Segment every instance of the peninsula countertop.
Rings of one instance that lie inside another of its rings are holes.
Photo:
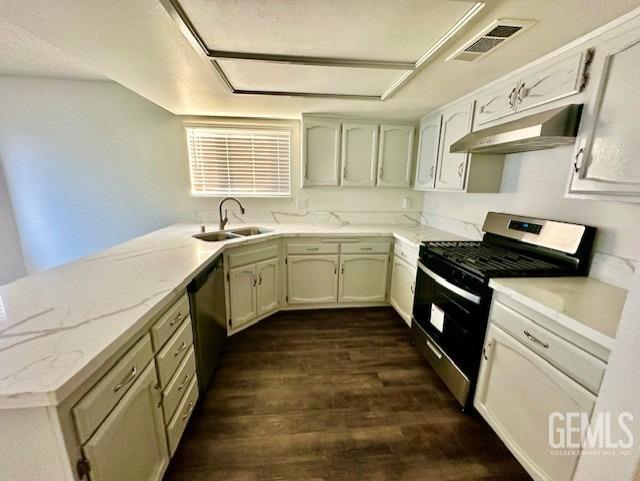
[[[422,225],[344,225],[273,224],[259,223],[273,232],[250,237],[218,242],[204,242],[191,237],[200,230],[197,224],[180,224],[161,229],[76,261],[26,277],[0,287],[0,409],[51,406],[57,405],[86,381],[126,343],[167,306],[208,263],[227,248],[285,236],[392,236],[415,244],[425,240],[461,240],[459,236]],[[217,230],[216,226],[207,225],[207,230]],[[230,225],[227,229],[244,225]]]

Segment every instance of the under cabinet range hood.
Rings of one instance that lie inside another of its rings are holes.
[[[582,104],[571,104],[535,114],[502,124],[470,133],[451,145],[450,153],[484,153],[503,154],[546,149],[564,145],[570,145],[575,142],[582,110]]]

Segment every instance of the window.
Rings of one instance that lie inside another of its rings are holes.
[[[227,195],[265,197],[285,197],[290,195],[290,130],[286,128],[270,127],[246,127],[186,126],[187,133],[192,195],[199,196],[222,196]]]

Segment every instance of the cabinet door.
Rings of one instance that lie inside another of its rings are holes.
[[[288,304],[297,304],[335,303],[337,299],[338,283],[338,255],[296,255],[287,257],[287,272]]]
[[[471,131],[474,101],[455,105],[442,113],[443,118],[440,139],[437,173],[436,178],[436,188],[442,190],[461,191],[465,189],[465,180],[468,158],[468,153],[450,153],[450,146],[465,135]]]
[[[592,67],[593,81],[597,86],[592,96],[585,106],[578,136],[570,186],[570,192],[585,193],[598,193],[629,198],[635,196],[635,201],[640,201],[640,140],[634,120],[640,100],[640,94],[637,87],[637,80],[640,75],[640,31],[636,29],[611,40],[598,47],[594,63]]]
[[[342,180],[341,182],[343,186],[361,186],[368,187],[375,186],[377,165],[378,147],[378,124],[356,123],[344,123],[342,126]]]
[[[549,416],[553,413],[584,413],[591,415],[595,400],[594,396],[525,346],[491,323],[487,334],[474,405],[481,414],[534,479],[552,479],[556,481],[569,481],[572,477],[578,456],[568,455],[557,456],[552,454],[552,448],[549,443]]]
[[[279,303],[278,300],[278,259],[274,258],[256,264],[257,282],[257,314],[262,315],[277,309]]]
[[[303,176],[303,185],[308,186],[339,186],[340,135],[340,121],[305,119],[303,123],[303,159],[304,163]]]
[[[583,74],[587,52],[582,52],[570,56],[536,70],[528,71],[521,77],[516,94],[516,111],[523,111],[565,97],[575,94],[581,91],[583,84]]]
[[[433,189],[435,185],[436,171],[442,115],[438,112],[423,120],[420,125],[418,155],[414,188],[417,190],[426,190]]]
[[[391,304],[410,327],[413,308],[416,274],[416,267],[409,264],[398,257],[394,257],[389,298]]]
[[[497,85],[478,95],[476,99],[476,110],[474,122],[475,130],[484,124],[498,119],[510,114],[514,113],[517,89],[517,82],[514,78]]]
[[[410,185],[413,154],[414,135],[415,129],[413,125],[400,125],[382,124],[380,127],[380,142],[378,166],[378,178],[377,185],[381,187],[405,187]]]
[[[257,317],[256,294],[256,286],[257,282],[255,264],[252,264],[247,266],[230,269],[229,274],[229,288],[230,312],[233,329],[236,329]]]
[[[365,255],[356,254],[352,255],[342,255],[341,258],[339,302],[380,302],[384,301],[386,297],[387,279],[387,272],[389,259],[388,255],[383,254],[373,255]]]
[[[91,466],[91,481],[160,481],[167,467],[169,459],[159,392],[154,388],[158,383],[155,370],[155,365],[153,361],[147,365],[142,374],[90,439],[83,447],[84,453]]]

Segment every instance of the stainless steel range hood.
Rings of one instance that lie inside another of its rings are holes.
[[[499,125],[470,133],[450,146],[450,152],[489,153],[503,154],[552,148],[557,146],[573,144],[577,133],[582,109],[582,104],[572,104],[532,115]]]

